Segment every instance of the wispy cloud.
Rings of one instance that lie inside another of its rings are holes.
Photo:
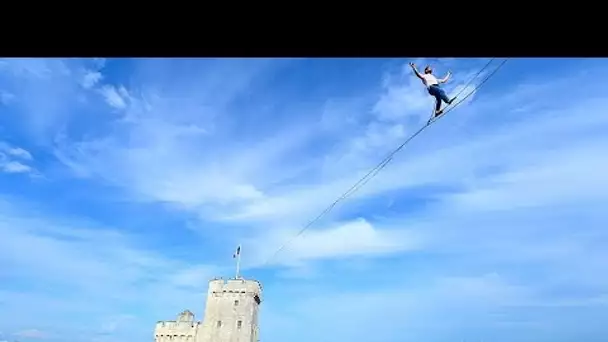
[[[7,173],[31,173],[35,171],[31,166],[24,164],[33,160],[32,155],[27,151],[19,147],[13,147],[6,143],[0,141],[0,170],[1,170]]]
[[[19,208],[4,202],[1,211],[0,233],[4,237],[0,243],[0,264],[4,265],[2,275],[11,277],[11,283],[6,283],[0,297],[4,312],[10,312],[15,323],[30,324],[31,307],[36,307],[39,329],[57,332],[57,329],[63,329],[61,323],[67,317],[84,329],[107,331],[114,321],[113,317],[137,316],[139,320],[153,320],[164,313],[179,310],[184,306],[190,306],[193,297],[203,302],[205,290],[203,284],[221,270],[214,266],[188,263],[163,256],[136,242],[138,238],[115,230],[97,230],[85,221],[68,222],[47,216],[31,215],[37,208]],[[144,337],[147,331],[136,328],[130,333]],[[83,306],[83,298],[87,298],[87,304]],[[156,298],[153,302],[148,298]]]
[[[87,89],[94,87],[98,82],[100,82],[103,77],[101,73],[97,71],[93,71],[89,70],[85,74],[82,80],[82,86]]]
[[[33,339],[45,339],[49,337],[47,334],[39,330],[35,329],[28,329],[30,330],[25,330],[15,333],[15,337],[16,336],[20,338]]]
[[[121,86],[121,87],[117,89],[110,85],[105,85],[99,90],[104,97],[106,101],[109,105],[118,109],[123,109],[127,106],[126,99],[128,98],[128,94],[125,88]]]

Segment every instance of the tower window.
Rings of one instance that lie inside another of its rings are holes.
[[[235,300],[234,302],[234,306],[238,306],[239,304],[239,300]]]
[[[221,327],[222,323],[221,321],[217,321],[217,326],[218,328]]]
[[[240,329],[242,325],[242,321],[240,319],[237,323],[237,328]]]

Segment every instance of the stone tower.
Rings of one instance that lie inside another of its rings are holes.
[[[204,320],[202,325],[198,342],[259,342],[258,334],[259,330],[258,321],[258,314],[259,306],[261,302],[262,290],[260,283],[254,280],[236,279],[225,280],[219,279],[210,281],[207,298]]]

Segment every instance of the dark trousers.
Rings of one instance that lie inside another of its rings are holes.
[[[438,85],[431,85],[428,89],[429,94],[435,97],[436,101],[436,105],[435,108],[438,112],[441,108],[441,103],[442,99],[448,105],[450,100],[443,89]]]

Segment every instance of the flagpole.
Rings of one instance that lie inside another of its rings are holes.
[[[239,279],[240,277],[239,272],[240,274],[240,270],[241,252],[241,246],[239,245],[237,250],[236,257],[236,275],[235,279]]]

